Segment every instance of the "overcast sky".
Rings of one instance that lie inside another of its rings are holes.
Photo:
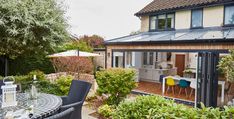
[[[66,15],[68,18],[69,23],[71,27],[69,31],[73,34],[76,34],[77,36],[84,35],[91,35],[96,34],[101,36],[105,38],[106,40],[127,35],[129,35],[131,31],[136,31],[140,29],[140,21],[138,17],[134,16],[134,12],[135,13],[141,9],[146,5],[152,1],[153,0],[66,0],[66,2],[65,2],[68,7]]]

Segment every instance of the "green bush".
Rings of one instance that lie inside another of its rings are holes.
[[[57,79],[56,83],[59,88],[61,92],[61,94],[66,95],[68,94],[72,80],[74,79],[74,77],[70,75],[66,76],[62,76]]]
[[[181,104],[176,104],[174,101],[165,99],[163,97],[157,96],[139,96],[133,101],[127,101],[120,103],[116,110],[113,114],[113,119],[228,119],[233,118],[234,114],[234,107],[227,107],[222,111],[221,112],[219,108],[207,108],[203,105],[201,109],[197,108],[191,108]]]
[[[105,94],[109,95],[107,102],[110,105],[117,105],[130,93],[132,89],[136,87],[136,84],[134,80],[135,73],[136,72],[132,69],[114,68],[113,69],[109,69],[102,71],[97,72],[96,74],[96,78],[98,86],[97,92],[100,94]]]
[[[114,112],[114,108],[113,107],[106,104],[101,106],[98,108],[98,113],[103,116],[107,118],[111,117],[112,113]]]
[[[32,71],[26,75],[14,76],[15,80],[15,83],[21,84],[22,92],[26,91],[24,90],[29,90],[31,87],[32,82],[33,84],[33,75],[35,75],[37,76],[37,80],[36,84],[40,92],[45,93],[52,94],[60,96],[67,95],[69,91],[71,83],[71,82],[74,78],[71,76],[63,76],[59,77],[55,83],[52,83],[48,80],[46,80],[45,74],[42,72],[38,70],[34,70],[36,71]],[[0,76],[0,80],[2,80],[4,78]]]

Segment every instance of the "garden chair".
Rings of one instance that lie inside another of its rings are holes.
[[[70,90],[68,94],[68,96],[65,96],[61,97],[63,102],[62,107],[61,105],[60,111],[63,111],[69,108],[74,107],[75,110],[74,111],[72,115],[71,114],[71,119],[82,119],[81,110],[82,112],[82,106],[88,93],[91,87],[93,85],[85,81],[77,80],[72,80],[71,87],[70,85]]]
[[[192,82],[191,80],[190,86],[191,90],[189,98],[190,97],[191,97],[193,93],[193,90],[195,93],[197,82],[198,81],[194,80]]]
[[[173,96],[175,93],[175,84],[176,86],[175,81],[172,77],[168,77],[167,79],[166,77],[166,83],[168,87],[167,88],[166,95],[171,87],[172,88]]]
[[[159,90],[163,89],[162,88],[163,78],[166,76],[164,75],[160,75],[159,80],[159,81],[161,85],[160,87],[159,85]],[[165,79],[165,81],[166,81],[166,80]]]
[[[71,119],[71,116],[75,109],[72,107],[60,113],[54,115],[47,118],[44,119]]]
[[[188,93],[187,94],[187,89],[189,86],[189,82],[183,79],[182,79],[179,81],[179,85],[178,86],[180,87],[179,94],[180,96],[182,89],[184,89],[186,97],[187,97]]]

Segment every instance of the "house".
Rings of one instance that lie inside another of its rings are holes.
[[[207,106],[212,106],[223,105],[227,99],[225,96],[225,83],[217,70],[217,66],[219,58],[227,53],[229,49],[234,49],[234,0],[154,0],[134,15],[140,18],[141,22],[141,33],[108,40],[105,42],[106,46],[106,67],[109,68],[114,67],[135,68],[139,73],[139,81],[161,84],[154,87],[162,85],[161,83],[165,84],[165,80],[160,82],[160,76],[164,75],[167,76],[175,76],[186,79],[193,78],[196,82],[195,92],[196,92],[193,100],[194,104],[199,106],[200,102],[204,103]],[[163,87],[163,91],[165,91],[165,87]],[[221,90],[217,87],[222,87]]]

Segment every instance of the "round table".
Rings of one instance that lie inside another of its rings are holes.
[[[22,93],[18,93],[17,96],[18,105],[14,107],[0,108],[0,119],[7,113],[5,112],[11,111],[15,111],[21,109],[28,109],[30,107],[32,108],[33,118],[38,119],[50,116],[51,115],[57,111],[58,111],[62,104],[62,99],[59,97],[54,95],[48,94],[43,94],[45,93],[40,94],[39,98],[35,100],[27,100],[26,95],[27,94]],[[1,107],[2,96],[0,96],[0,105]]]

